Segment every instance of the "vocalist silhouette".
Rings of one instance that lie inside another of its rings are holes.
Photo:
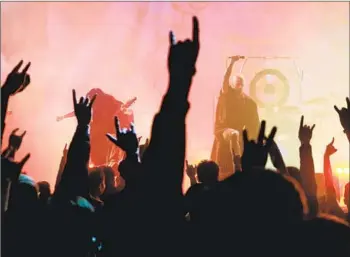
[[[131,106],[136,100],[136,97],[125,104],[117,100],[112,96],[104,92],[98,88],[94,88],[87,93],[87,97],[92,98],[95,94],[97,96],[93,106],[93,112],[92,116],[90,137],[91,141],[91,147],[90,160],[94,166],[109,165],[115,168],[122,157],[120,149],[115,148],[105,136],[108,133],[115,133],[114,121],[114,116],[117,116],[119,120],[121,128],[129,128],[131,123],[133,120],[133,113],[127,112],[127,108]],[[66,118],[74,117],[74,111],[63,116],[57,117],[57,121],[60,121]]]
[[[223,179],[231,175],[236,171],[241,169],[241,158],[243,151],[243,140],[242,133],[245,128],[247,130],[249,137],[254,138],[256,137],[258,132],[260,123],[258,113],[257,106],[253,99],[251,98],[243,92],[244,82],[243,76],[237,75],[231,79],[232,69],[235,62],[242,58],[240,56],[235,56],[230,58],[231,62],[226,72],[216,108],[215,126],[214,131],[215,137],[211,155],[211,159],[217,163],[220,167],[219,179]]]

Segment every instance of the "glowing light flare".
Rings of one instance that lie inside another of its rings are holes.
[[[273,84],[275,79],[275,77],[273,75],[269,75],[269,74],[265,76],[265,80],[266,80],[268,84]]]
[[[337,174],[340,175],[349,175],[350,173],[349,172],[349,168],[337,168],[336,171]]]

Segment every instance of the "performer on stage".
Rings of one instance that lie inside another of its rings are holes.
[[[117,100],[112,96],[103,92],[100,88],[94,88],[87,93],[87,97],[92,98],[95,94],[97,96],[93,106],[93,113],[90,134],[91,148],[90,159],[93,165],[96,166],[107,165],[113,163],[112,167],[116,166],[122,157],[120,149],[116,149],[114,145],[110,143],[106,136],[107,133],[115,134],[114,116],[117,116],[119,120],[121,128],[129,128],[131,122],[134,122],[133,113],[127,110],[136,100],[136,98],[132,99],[125,104]],[[63,116],[57,117],[57,121],[60,121],[66,118],[74,117],[74,111]]]
[[[244,129],[247,129],[249,138],[256,138],[260,124],[256,102],[243,92],[244,82],[244,78],[240,75],[236,75],[231,79],[232,70],[234,63],[243,57],[239,56],[235,56],[231,58],[231,62],[224,77],[223,86],[221,90],[216,109],[215,127],[214,130],[215,138],[212,151],[211,158],[214,161],[219,165],[220,169],[219,179],[223,179],[233,174],[235,170],[241,170],[241,158],[243,151],[243,142],[242,133]]]

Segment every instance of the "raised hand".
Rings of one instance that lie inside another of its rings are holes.
[[[304,145],[305,144],[309,144],[311,140],[313,131],[315,127],[315,123],[312,127],[305,125],[304,124],[304,116],[302,116],[300,121],[299,134],[298,132],[300,142]]]
[[[242,56],[236,55],[238,56],[234,56],[230,57],[231,61],[231,63],[237,62],[239,59],[243,59],[243,56]]]
[[[345,107],[340,110],[335,104],[334,107],[339,116],[340,122],[344,130],[344,132],[350,132],[350,101],[349,97],[346,98],[347,108],[345,108]]]
[[[17,180],[22,170],[22,169],[30,157],[30,154],[27,154],[20,162],[16,162],[7,158],[1,158],[2,176],[3,179],[9,180],[13,182]]]
[[[336,151],[337,153],[337,149],[334,147],[333,142],[334,144],[334,136],[331,142],[331,143],[328,144],[326,148],[325,153],[326,156],[330,156],[334,154]]]
[[[31,64],[30,62],[25,66],[21,72],[19,71],[23,63],[22,59],[8,75],[4,84],[2,88],[2,93],[4,93],[7,95],[14,95],[18,93],[23,91],[30,83],[30,75],[27,73]]]
[[[198,19],[195,17],[193,17],[193,25],[192,40],[188,39],[183,42],[181,41],[176,42],[174,33],[171,31],[169,34],[170,46],[168,56],[168,68],[172,79],[180,80],[184,79],[186,80],[190,79],[194,75],[196,71],[195,66],[199,51],[200,46],[199,41],[199,28]]]
[[[191,178],[195,177],[197,172],[196,173],[196,168],[198,168],[194,165],[189,165],[188,161],[186,159],[186,174],[187,174],[189,178]]]
[[[9,140],[9,147],[10,147],[16,151],[20,148],[24,135],[25,137],[26,131],[25,131],[20,135],[16,135],[16,133],[19,129],[20,128],[15,128],[10,135]]]
[[[265,132],[266,122],[262,120],[259,135],[257,141],[251,140],[249,142],[247,130],[243,130],[244,150],[242,160],[242,166],[244,172],[254,167],[264,168],[267,162],[268,154],[273,144],[274,137],[277,131],[277,127],[273,127],[269,135],[265,141]]]
[[[115,117],[115,121],[116,137],[115,137],[108,133],[106,135],[108,139],[127,153],[129,154],[133,154],[137,153],[139,145],[139,141],[135,132],[135,129],[134,124],[130,124],[130,128],[128,131],[127,129],[121,130],[120,127],[119,121],[117,117]]]
[[[85,125],[89,125],[91,120],[92,114],[92,106],[96,98],[96,96],[95,94],[91,100],[91,102],[88,97],[81,97],[79,101],[80,102],[77,102],[75,89],[74,91],[73,89],[73,100],[75,116],[76,116],[78,121],[78,125],[85,126]]]

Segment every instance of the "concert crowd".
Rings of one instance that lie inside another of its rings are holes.
[[[26,134],[15,129],[3,142],[8,102],[30,86],[29,63],[19,62],[8,75],[1,89],[1,145],[3,150],[1,155],[2,205],[2,254],[9,257],[70,256],[74,257],[109,256],[350,256],[350,213],[341,208],[338,201],[341,196],[333,180],[331,157],[337,151],[336,144],[350,144],[350,99],[334,106],[334,115],[339,115],[339,125],[344,131],[343,142],[334,142],[331,137],[323,149],[312,149],[311,139],[315,125],[307,123],[307,117],[301,117],[299,131],[295,131],[295,139],[300,141],[300,167],[294,167],[286,165],[274,139],[279,125],[265,132],[266,122],[254,117],[257,128],[250,130],[248,126],[238,133],[231,131],[226,142],[241,136],[240,146],[242,154],[237,154],[238,145],[231,150],[231,174],[222,177],[221,165],[213,160],[204,160],[196,166],[186,163],[186,116],[190,107],[188,97],[192,81],[198,71],[195,64],[200,51],[199,21],[193,17],[193,38],[175,42],[175,35],[170,31],[167,65],[169,76],[169,84],[152,124],[150,139],[141,145],[137,133],[137,124],[130,124],[129,129],[123,129],[118,118],[114,116],[115,132],[101,135],[124,152],[124,157],[117,167],[119,176],[108,166],[89,167],[90,152],[94,145],[90,143],[90,126],[94,104],[99,95],[78,97],[72,90],[74,112],[77,122],[70,144],[64,148],[55,186],[44,181],[36,182],[22,168],[30,157],[30,152],[21,160],[15,157]],[[324,151],[325,201],[318,200],[313,155],[313,151]],[[185,193],[181,190],[185,173],[190,179],[192,187]],[[344,197],[345,203],[350,210],[349,183],[346,184]],[[265,168],[269,155],[273,163],[275,170]],[[248,123],[252,117],[245,117]],[[46,142],[42,142],[44,151]]]

